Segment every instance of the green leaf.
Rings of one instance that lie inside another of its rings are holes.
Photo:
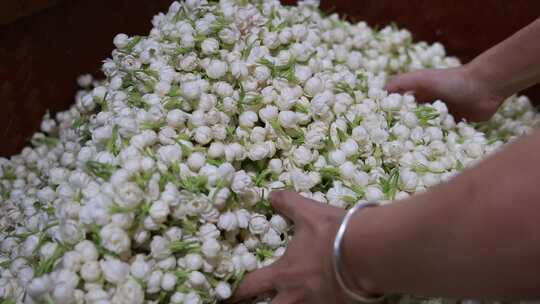
[[[40,260],[36,269],[36,277],[39,277],[43,275],[52,271],[55,264],[63,255],[67,250],[67,248],[60,244],[57,244],[57,245],[54,251],[50,257],[44,259],[40,259]]]
[[[148,110],[149,106],[147,102],[142,99],[142,94],[137,91],[132,91],[128,93],[128,95],[127,102],[129,106],[143,109]]]
[[[140,129],[143,130],[148,130],[159,131],[162,127],[166,125],[165,121],[163,120],[156,122],[145,122],[140,124]]]
[[[389,200],[390,199],[394,199],[396,194],[398,190],[399,178],[399,170],[397,167],[392,169],[387,178],[380,178],[379,183],[383,192]]]
[[[196,253],[200,252],[201,247],[199,243],[194,241],[174,241],[169,244],[169,248],[173,254],[177,254],[184,255],[190,253]]]
[[[103,179],[108,181],[116,169],[116,166],[110,165],[111,164],[102,163],[95,161],[88,161],[85,163],[85,167],[86,171],[95,176]]]
[[[439,113],[438,112],[435,108],[428,106],[419,106],[415,111],[415,115],[416,115],[420,125],[424,126],[428,125],[429,121],[438,117],[439,117]]]
[[[133,36],[124,48],[122,48],[122,51],[127,53],[131,53],[136,45],[141,41],[143,37],[141,36]]]
[[[258,260],[265,260],[273,257],[274,255],[274,251],[270,248],[266,246],[264,246],[256,249],[255,255],[260,259]]]
[[[59,142],[59,138],[51,136],[44,136],[42,137],[34,137],[31,141],[31,143],[35,146],[40,146],[45,145],[51,148],[55,147],[58,143]]]
[[[355,89],[345,82],[337,82],[335,86],[335,91],[338,93],[346,93],[353,97],[355,96]]]
[[[106,150],[112,154],[116,156],[120,153],[120,147],[118,147],[118,143],[117,142],[119,138],[119,136],[118,129],[119,129],[118,125],[114,125],[112,132],[112,136],[109,139],[106,144]]]
[[[1,178],[9,181],[13,181],[17,179],[14,168],[10,167],[3,167],[3,175]]]
[[[178,186],[183,189],[190,191],[188,192],[199,193],[206,192],[207,178],[208,177],[200,175],[198,176],[191,176],[180,179]]]
[[[6,299],[1,299],[0,302],[0,304],[15,304],[17,303],[15,299],[13,298],[4,298]]]

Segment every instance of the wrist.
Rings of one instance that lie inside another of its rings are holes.
[[[353,215],[348,228],[343,238],[342,247],[342,254],[344,274],[344,278],[347,284],[356,292],[366,296],[370,296],[383,293],[383,291],[375,281],[372,268],[369,262],[373,262],[375,258],[370,256],[370,242],[376,234],[374,227],[375,219],[373,213],[381,207],[375,208],[367,208]]]
[[[475,59],[461,67],[462,73],[464,74],[464,78],[469,80],[473,84],[474,88],[478,91],[480,96],[483,96],[484,100],[490,100],[497,103],[497,107],[508,97],[515,93],[512,89],[505,86],[505,81],[501,79],[495,70],[488,63],[484,63],[481,58],[475,58]]]

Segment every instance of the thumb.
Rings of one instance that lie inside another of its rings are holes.
[[[300,217],[300,213],[304,210],[308,200],[296,192],[284,190],[280,191],[274,191],[269,194],[269,199],[271,204],[274,209],[294,222],[298,221]]]
[[[272,292],[274,289],[274,283],[277,271],[276,267],[277,267],[276,263],[272,264],[272,265],[264,267],[253,272],[249,273],[243,278],[235,292],[232,298],[226,301],[227,304],[238,303],[238,302],[253,298],[266,293]]]

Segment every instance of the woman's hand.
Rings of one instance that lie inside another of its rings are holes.
[[[289,191],[279,191],[270,193],[270,200],[273,207],[279,212],[293,221],[295,225],[294,238],[289,242],[287,250],[283,256],[273,264],[246,275],[230,302],[233,303],[267,293],[277,293],[272,304],[281,304],[304,303],[320,304],[344,303],[340,290],[334,278],[331,260],[334,237],[344,215],[345,211],[341,209],[307,199],[296,193]]]
[[[458,119],[464,118],[470,121],[484,121],[491,118],[505,98],[499,94],[487,83],[477,76],[473,68],[468,65],[455,68],[443,69],[432,69],[420,70],[395,76],[389,79],[386,85],[386,89],[390,92],[395,92],[400,93],[413,92],[419,102],[428,102],[440,99],[447,104],[452,114]]]

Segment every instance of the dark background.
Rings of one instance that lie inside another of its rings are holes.
[[[172,0],[0,0],[0,156],[8,156],[18,152],[26,143],[30,135],[38,129],[41,118],[48,109],[53,112],[65,109],[72,103],[76,87],[76,76],[90,72],[98,77],[102,60],[108,57],[113,48],[112,39],[116,33],[145,34],[149,31],[151,18],[155,13],[167,9]],[[399,26],[411,30],[416,40],[439,41],[445,45],[449,54],[457,56],[466,62],[540,16],[540,1],[532,0],[441,0],[437,1],[423,0],[398,1],[394,0],[342,0],[328,1],[322,0],[323,9],[337,12],[353,20],[365,20],[371,25],[383,26],[393,21]],[[540,87],[525,92],[534,100],[540,101]],[[282,1],[289,4],[296,1]]]

